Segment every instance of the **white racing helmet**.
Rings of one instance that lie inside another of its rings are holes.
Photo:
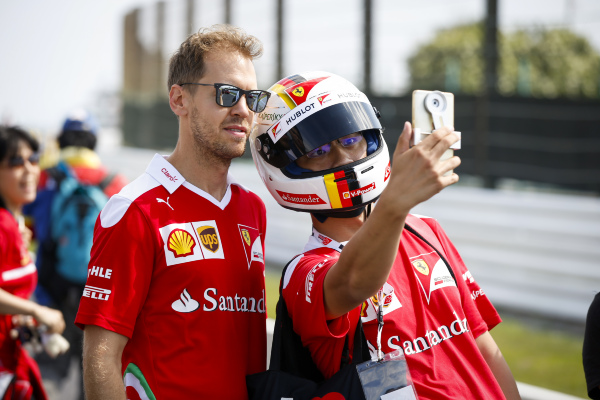
[[[382,128],[378,118],[379,114],[370,103],[367,97],[348,81],[331,73],[318,71],[289,76],[270,87],[271,96],[264,111],[256,115],[250,138],[250,146],[255,164],[262,179],[271,194],[280,205],[289,209],[336,217],[348,217],[360,214],[365,206],[378,198],[387,184],[390,171],[389,153],[382,135]],[[344,136],[361,131],[367,142],[367,156],[349,164],[322,171],[310,171],[297,166],[296,160],[314,149]]]

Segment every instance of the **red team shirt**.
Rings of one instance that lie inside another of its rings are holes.
[[[501,322],[499,315],[465,266],[457,251],[437,222],[431,218],[408,215],[407,222],[441,252],[452,267],[456,280],[452,276],[440,256],[426,243],[409,231],[403,230],[400,246],[390,276],[384,286],[384,324],[381,341],[384,354],[400,348],[404,351],[419,399],[504,399],[502,392],[486,362],[478,350],[475,339]],[[360,315],[371,354],[375,353],[377,332],[377,298],[370,298],[360,307],[334,320],[326,321],[323,299],[323,282],[327,272],[337,261],[344,245],[314,230],[303,252],[292,261],[284,277],[283,294],[296,331],[300,336],[305,347],[309,348],[317,365],[327,378],[339,370],[345,336],[349,335],[351,348],[357,322]]]
[[[186,182],[176,169],[161,156],[156,155],[144,174],[110,199],[97,220],[87,281],[76,320],[77,326],[96,325],[129,338],[122,355],[122,368],[128,399],[147,398],[242,399],[247,398],[245,376],[266,370],[266,311],[264,285],[264,241],[266,229],[266,214],[264,205],[258,196],[228,179],[229,186],[225,195],[220,202],[205,192]]]
[[[0,288],[20,298],[29,299],[37,282],[37,270],[22,239],[17,222],[10,212],[0,207]],[[9,333],[12,326],[12,315],[0,315],[0,370],[7,368],[13,371],[20,356],[17,341],[10,338]]]

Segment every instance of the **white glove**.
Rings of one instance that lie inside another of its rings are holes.
[[[43,348],[50,357],[55,358],[59,355],[64,353],[69,350],[70,345],[68,341],[61,335],[57,333],[47,334],[49,333],[41,333],[41,339]]]

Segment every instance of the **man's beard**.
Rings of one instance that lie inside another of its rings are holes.
[[[216,162],[223,162],[229,165],[231,159],[241,157],[245,152],[245,146],[246,138],[236,140],[236,138],[222,137],[220,134],[220,126],[216,129],[200,119],[197,109],[192,110],[191,127],[194,140],[194,146],[200,157],[210,159]],[[227,123],[234,124],[243,125],[242,119],[229,121]],[[238,143],[243,142],[244,146],[238,146],[234,145],[234,140]]]

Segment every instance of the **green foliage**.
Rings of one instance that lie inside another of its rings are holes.
[[[430,90],[446,88],[446,69],[449,62],[458,61],[460,68],[459,80],[462,93],[479,93],[483,79],[483,63],[481,59],[481,46],[483,35],[483,26],[479,24],[472,24],[458,27],[440,32],[433,41],[421,47],[408,61],[411,75],[411,88],[416,89]]]
[[[582,361],[583,336],[560,331],[547,327],[530,324],[516,319],[504,318],[503,322],[491,331],[491,333],[502,352],[516,380],[533,385],[587,399],[587,393]]]
[[[267,269],[265,276],[265,287],[266,291],[265,293],[267,309],[267,316],[270,318],[275,319],[276,313],[276,305],[279,298],[279,285],[281,274],[275,270],[271,270]]]
[[[600,56],[587,40],[566,29],[556,29],[550,30],[538,29],[536,30],[521,30],[511,33],[498,33],[499,60],[497,89],[500,94],[509,96],[515,94],[545,98],[567,97],[572,98],[599,98],[600,78]],[[442,31],[429,43],[422,46],[408,61],[411,77],[411,89],[442,89],[469,94],[478,94],[482,92],[484,67],[482,46],[484,35],[483,23],[478,23],[456,27]]]

